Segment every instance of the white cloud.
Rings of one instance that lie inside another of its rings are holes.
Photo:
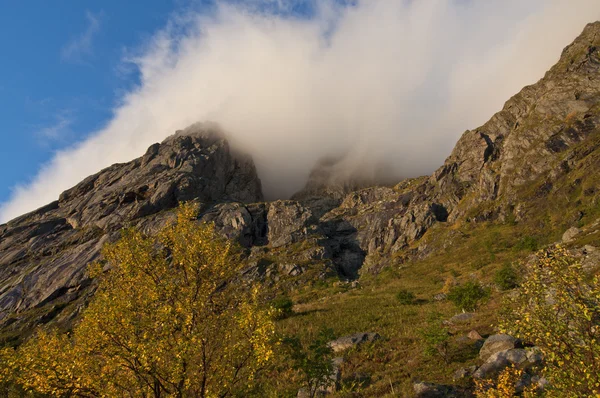
[[[101,14],[95,14],[89,11],[86,12],[87,27],[81,34],[71,39],[61,50],[61,60],[69,62],[84,62],[85,58],[93,54],[93,41],[100,29],[100,24]]]
[[[19,188],[0,210],[0,220],[6,220],[56,199],[61,191],[110,164],[129,160],[143,154],[147,146],[196,121],[210,120],[218,122],[230,133],[232,143],[252,153],[267,195],[285,197],[301,187],[312,165],[324,155],[349,151],[348,170],[377,166],[375,162],[386,162],[397,177],[427,174],[441,164],[462,132],[483,123],[523,86],[535,82],[558,58],[563,47],[570,43],[587,23],[600,18],[600,3],[596,0],[419,0],[362,0],[349,7],[322,0],[317,14],[309,20],[220,2],[215,15],[186,14],[173,19],[135,60],[141,75],[141,84],[123,97],[110,122],[85,141],[60,152],[40,172],[33,182]]]
[[[60,141],[64,140],[66,136],[70,135],[70,128],[73,123],[73,119],[69,114],[69,112],[64,112],[58,114],[54,123],[48,126],[42,128],[36,131],[35,135],[44,141]]]

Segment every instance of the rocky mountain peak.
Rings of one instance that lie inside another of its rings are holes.
[[[169,216],[168,210],[177,206],[179,202],[196,200],[205,208],[221,202],[237,202],[248,203],[262,201],[261,184],[250,156],[232,151],[222,131],[213,125],[196,124],[174,134],[161,143],[150,146],[145,155],[130,162],[113,165],[87,178],[72,188],[62,193],[56,202],[13,220],[0,227],[0,326],[9,314],[18,314],[42,307],[61,305],[82,298],[90,291],[86,273],[87,264],[98,258],[103,242],[114,237],[123,226],[136,224],[150,231],[161,225]]]

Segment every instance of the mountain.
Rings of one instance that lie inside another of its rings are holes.
[[[393,186],[365,186],[366,181],[332,181],[329,174],[339,160],[327,158],[316,166],[306,187],[287,201],[263,202],[259,179],[251,158],[231,149],[216,125],[196,124],[150,147],[145,155],[128,163],[113,165],[63,193],[58,201],[0,226],[0,328],[4,342],[18,343],[36,325],[51,322],[67,327],[74,320],[96,288],[85,272],[88,263],[99,258],[102,243],[116,239],[122,226],[134,225],[150,233],[172,217],[172,210],[180,201],[197,200],[201,205],[201,220],[215,223],[217,231],[240,244],[240,258],[247,263],[246,274],[282,288],[291,288],[335,275],[346,280],[443,253],[465,237],[459,225],[517,224],[521,230],[534,231],[540,240],[549,242],[570,226],[585,225],[600,216],[600,21],[586,26],[582,34],[564,50],[558,63],[537,83],[524,88],[484,125],[464,133],[443,165],[431,175],[404,180]]]

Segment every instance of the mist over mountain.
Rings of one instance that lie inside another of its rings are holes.
[[[122,97],[105,127],[90,134],[88,139],[57,152],[32,181],[15,188],[12,198],[0,208],[0,221],[5,221],[57,199],[60,193],[101,168],[136,157],[153,143],[162,141],[167,133],[199,121],[215,121],[225,129],[232,146],[252,154],[267,199],[286,198],[303,187],[314,163],[326,156],[344,156],[344,173],[369,177],[383,168],[392,179],[428,174],[443,161],[463,130],[482,123],[523,85],[534,83],[557,59],[559,53],[580,31],[583,24],[600,16],[600,3],[593,0],[472,1],[438,0],[410,1],[380,0],[345,3],[329,1],[313,3],[314,13],[303,17],[285,12],[287,6],[274,2],[257,1],[250,6],[234,2],[222,2],[209,12],[190,10],[173,15],[168,25],[133,56],[126,59],[139,70],[139,85]]]

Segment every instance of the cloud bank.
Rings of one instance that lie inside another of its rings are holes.
[[[176,15],[132,61],[140,70],[140,84],[121,99],[109,123],[85,141],[57,153],[31,183],[15,188],[11,199],[0,208],[1,222],[55,200],[62,191],[112,163],[127,161],[142,155],[148,146],[197,121],[212,120],[229,132],[233,145],[253,154],[267,197],[286,197],[302,187],[313,164],[325,155],[347,153],[347,168],[365,170],[383,161],[398,178],[429,173],[441,164],[463,131],[481,125],[524,85],[534,83],[558,60],[561,50],[579,34],[586,23],[600,18],[600,3],[596,0],[360,0],[345,4],[316,0],[315,12],[309,17],[282,12],[276,1],[263,8],[259,0],[251,8],[234,3],[219,3],[209,14],[190,11]]]

